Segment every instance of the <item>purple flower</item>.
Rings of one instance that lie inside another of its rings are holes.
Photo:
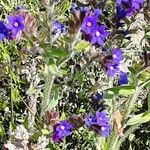
[[[118,65],[117,64],[113,64],[109,63],[107,65],[107,75],[112,77],[116,75],[114,74],[118,73],[116,72],[119,71]]]
[[[95,95],[98,100],[101,100],[103,97],[103,93],[99,94],[101,93],[99,93],[97,91]]]
[[[96,17],[92,16],[88,16],[84,18],[81,26],[82,31],[83,31],[87,34],[91,34],[95,27],[96,27],[97,19]]]
[[[24,29],[23,18],[22,16],[8,16],[8,24],[6,25],[7,29],[11,31],[12,35],[12,36],[16,36],[18,33],[20,31]]]
[[[93,30],[92,34],[91,43],[94,44],[103,45],[105,39],[108,35],[108,33],[105,29],[105,26],[103,25],[99,26],[98,26]]]
[[[96,115],[97,123],[99,126],[103,126],[107,124],[108,122],[108,118],[105,111],[99,112],[97,110]]]
[[[119,49],[113,49],[112,51],[112,55],[113,61],[117,64],[121,63],[119,62],[123,60],[123,55],[122,57],[121,50]]]
[[[109,120],[107,116],[105,111],[100,112],[98,111],[97,110],[95,115],[94,115],[90,113],[86,119],[85,117],[85,121],[84,119],[86,125],[90,128],[93,129],[95,129],[96,126],[96,130],[95,130],[96,132],[101,134],[102,137],[107,137],[109,133],[110,129]]]
[[[119,85],[126,84],[128,84],[128,78],[126,73],[121,71],[120,74],[118,82]]]
[[[65,137],[70,135],[71,131],[70,130],[72,129],[72,125],[70,124],[66,121],[61,121],[60,123],[55,125],[54,128],[54,133],[52,137],[53,140],[57,142],[58,142]]]
[[[58,133],[54,133],[51,138],[52,138],[52,140],[56,142],[60,142],[61,140],[61,138],[56,134]]]
[[[118,18],[119,20],[125,18],[127,15],[127,11],[123,9],[119,6],[117,6],[116,9],[117,13],[116,11],[117,15],[116,13],[117,20]]]
[[[86,125],[89,127],[94,124],[96,124],[96,119],[95,114],[94,116],[91,112],[84,120]]]
[[[101,132],[100,130],[102,137],[107,137],[109,135],[110,129],[110,125],[108,124],[103,125],[105,126],[101,126]]]
[[[73,13],[77,10],[77,5],[74,3],[73,2],[70,6],[70,12]]]
[[[94,9],[93,12],[93,16],[97,17],[97,18],[102,14],[102,10],[98,9]]]
[[[132,8],[138,10],[140,9],[140,5],[145,1],[143,0],[132,0]]]
[[[54,20],[53,23],[53,29],[52,33],[54,34],[59,33],[61,33],[65,32],[66,29],[65,29],[64,25],[59,22],[56,20]]]
[[[124,9],[127,13],[128,17],[129,16],[133,15],[135,11],[140,9],[140,7],[144,1],[145,0],[116,0],[116,3],[117,5],[123,7],[121,8],[125,8]]]
[[[132,0],[116,0],[116,4],[120,5],[121,4],[125,2],[127,3],[128,2]]]
[[[8,31],[6,27],[2,21],[0,21],[0,40],[4,40],[3,39],[8,37]]]
[[[74,3],[73,2],[70,6],[70,12],[73,13],[79,10],[81,13],[86,13],[90,12],[90,8],[86,6],[78,6]]]
[[[101,93],[96,92],[96,93],[91,95],[89,98],[93,100],[97,99],[95,100],[101,100],[103,98],[103,94]]]

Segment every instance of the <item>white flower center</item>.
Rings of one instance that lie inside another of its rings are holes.
[[[99,31],[95,31],[97,32],[95,33],[98,38],[100,36],[100,32]]]
[[[60,127],[62,131],[63,130],[66,128],[63,126]]]
[[[113,70],[115,68],[112,66],[110,66],[110,70]]]
[[[19,24],[16,22],[15,21],[13,25],[15,26],[13,27],[18,27]]]
[[[87,22],[86,26],[87,25],[89,27],[93,26],[92,25],[92,23],[91,22]]]
[[[105,127],[101,127],[101,130],[104,131],[105,129]]]
[[[113,54],[113,58],[117,58],[117,55],[115,54]]]

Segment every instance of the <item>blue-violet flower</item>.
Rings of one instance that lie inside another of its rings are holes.
[[[113,61],[117,64],[119,64],[123,59],[123,57],[120,49],[113,49],[112,51],[112,55]]]
[[[8,16],[8,24],[6,24],[7,29],[11,31],[12,35],[12,36],[16,36],[18,33],[20,31],[24,29],[23,18],[23,17],[19,15],[20,16]]]
[[[97,24],[96,25],[97,21],[97,18],[93,16],[88,16],[84,18],[81,26],[82,31],[83,31],[87,34],[91,34],[94,29],[95,28]]]
[[[92,34],[91,43],[94,44],[103,45],[105,39],[108,35],[108,33],[105,29],[105,26],[103,25],[99,26],[98,26],[93,30]]]
[[[97,110],[95,115],[94,115],[90,113],[84,120],[86,125],[90,128],[91,127],[97,126],[98,130],[99,130],[98,133],[100,133],[102,137],[107,137],[110,131],[109,119],[108,118],[105,111],[100,112],[98,111]]]
[[[116,75],[115,74],[117,73],[118,70],[119,72],[119,68],[117,64],[113,64],[109,63],[107,65],[107,75],[112,77]]]
[[[4,40],[3,39],[8,37],[8,30],[2,21],[0,21],[0,40]]]
[[[56,20],[54,20],[52,26],[53,24],[53,28],[52,33],[54,34],[58,33],[62,33],[66,31],[64,30],[66,30],[64,25]]]
[[[58,125],[57,123],[54,127],[54,133],[52,137],[53,140],[57,142],[58,142],[65,137],[70,135],[72,127],[72,125],[68,123],[68,122],[64,120],[65,121],[61,121]]]
[[[119,85],[128,84],[128,80],[127,73],[121,71],[119,77],[118,83]]]

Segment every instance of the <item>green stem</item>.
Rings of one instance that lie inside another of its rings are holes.
[[[12,90],[13,89],[12,82],[12,77],[9,79],[11,80],[10,85],[11,83],[10,87],[10,91],[11,95],[10,95],[11,109],[11,123],[13,124],[14,123],[13,110],[13,102],[12,93],[13,95]]]
[[[145,71],[150,69],[150,66],[149,66],[145,68],[140,71],[136,74],[136,78],[137,77],[142,73]]]
[[[41,117],[42,117],[44,113],[48,110],[48,107],[51,101],[50,102],[51,96],[51,92],[53,84],[55,77],[55,75],[53,75],[50,73],[48,68],[47,67],[48,72],[47,70],[47,75],[46,79],[47,79],[43,95],[44,95],[43,102],[42,100],[41,107]],[[74,56],[75,53],[74,53],[73,49],[79,38],[80,34],[80,29],[79,29],[72,42],[70,45],[69,49],[70,53],[69,57],[64,60],[58,67],[59,70],[70,58]]]
[[[55,77],[55,75],[52,75],[48,73],[47,75],[47,79],[45,87],[43,94],[44,96],[41,106],[41,117],[42,117],[44,113],[48,110],[48,106],[50,102],[51,95],[51,91]]]
[[[140,92],[139,88],[137,87],[134,94],[133,95],[129,102],[129,103],[126,114],[124,120],[126,120],[129,116],[132,110],[133,105],[138,97],[138,96]]]
[[[132,110],[133,105],[137,99],[140,93],[140,92],[144,86],[148,84],[150,82],[150,78],[148,79],[143,83],[139,85],[141,86],[137,87],[136,88],[135,92],[129,102],[128,108],[126,113],[124,121],[125,120],[126,120],[130,114]]]
[[[97,150],[101,150],[102,137],[98,137],[96,143]]]
[[[127,120],[132,110],[132,108],[140,93],[140,92],[144,86],[148,84],[150,82],[150,78],[148,79],[143,83],[139,85],[141,86],[136,87],[135,93],[133,95],[129,102],[128,108],[126,112],[126,114],[124,120],[126,121]],[[139,125],[140,124],[135,124],[137,125],[132,126],[125,132],[125,136],[120,138],[118,142],[119,143],[115,143],[118,145],[115,145],[115,150],[119,150],[119,148],[123,141],[128,137],[130,133],[134,131]],[[126,127],[126,122],[125,122],[123,126],[123,129],[127,128]]]
[[[116,150],[116,147],[118,142],[119,136],[117,135],[115,140],[113,141],[113,145],[111,146],[111,150]]]

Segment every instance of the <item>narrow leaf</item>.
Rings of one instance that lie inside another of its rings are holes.
[[[140,113],[142,114],[132,116],[132,118],[128,120],[127,125],[132,125],[145,123],[149,121],[150,121],[150,112],[145,112],[147,113]]]

